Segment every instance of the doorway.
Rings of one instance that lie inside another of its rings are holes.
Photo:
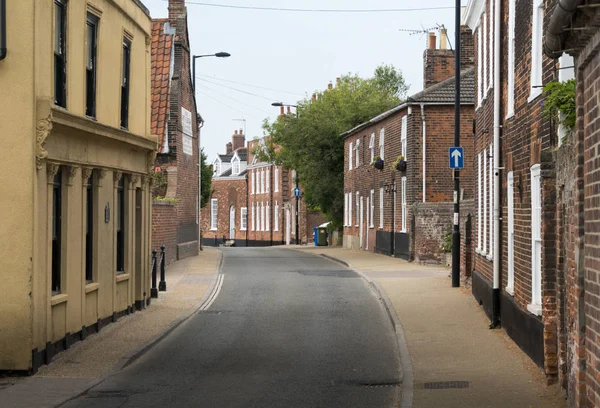
[[[229,237],[232,240],[236,239],[235,238],[235,208],[236,207],[232,206],[230,208],[230,218]]]

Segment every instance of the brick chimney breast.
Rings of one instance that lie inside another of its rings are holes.
[[[231,154],[233,150],[232,143],[233,142],[228,142],[226,145],[226,154]]]
[[[242,130],[241,129],[238,134],[238,131],[239,130],[234,130],[234,134],[232,137],[232,145],[233,151],[237,150],[237,149],[245,147],[245,135],[244,135]]]
[[[186,14],[186,11],[185,0],[169,0],[168,3],[169,19],[177,18],[182,16]]]
[[[441,29],[440,49],[435,48],[436,37],[434,33],[429,33],[429,39],[428,46],[423,55],[424,65],[423,69],[424,79],[423,87],[426,89],[436,84],[454,76],[455,68],[454,50],[446,49],[447,41],[447,34],[445,29]],[[474,54],[473,37],[469,28],[461,25],[461,71],[468,68],[472,67],[474,62]]]

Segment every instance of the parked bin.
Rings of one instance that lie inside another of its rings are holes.
[[[327,228],[325,227],[316,227],[317,232],[316,236],[317,236],[315,243],[316,246],[328,246],[327,235]]]
[[[318,246],[318,231],[316,226],[314,227],[313,228],[313,239],[315,246]]]

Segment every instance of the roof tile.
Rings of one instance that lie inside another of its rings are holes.
[[[168,109],[170,101],[169,88],[170,79],[171,75],[170,71],[171,61],[172,35],[164,34],[164,24],[168,22],[168,19],[152,19],[152,38],[151,57],[152,65],[151,69],[152,103],[152,115],[151,126],[152,134],[158,137],[159,146],[163,146],[165,138],[165,133]]]

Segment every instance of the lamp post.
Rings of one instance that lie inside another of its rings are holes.
[[[231,56],[229,53],[225,52],[218,52],[214,54],[193,55],[192,58],[193,62],[192,67],[192,86],[195,92],[196,74],[196,58],[209,57],[226,58]],[[195,98],[195,93],[194,96]]]
[[[454,169],[454,214],[452,240],[452,287],[460,287],[460,225],[459,221],[460,207],[460,170]],[[461,29],[461,0],[456,0],[455,7],[455,44],[455,101],[454,140],[454,146],[460,147],[460,88],[460,83]]]
[[[300,240],[299,235],[299,195],[296,195],[296,204],[295,217],[296,223],[295,221],[296,229],[295,234],[296,240],[296,244],[299,244]],[[296,108],[296,117],[298,117],[297,105],[289,104],[285,104],[281,102],[273,102],[271,105],[275,107],[292,107]],[[296,188],[299,189],[299,176],[296,170]]]

